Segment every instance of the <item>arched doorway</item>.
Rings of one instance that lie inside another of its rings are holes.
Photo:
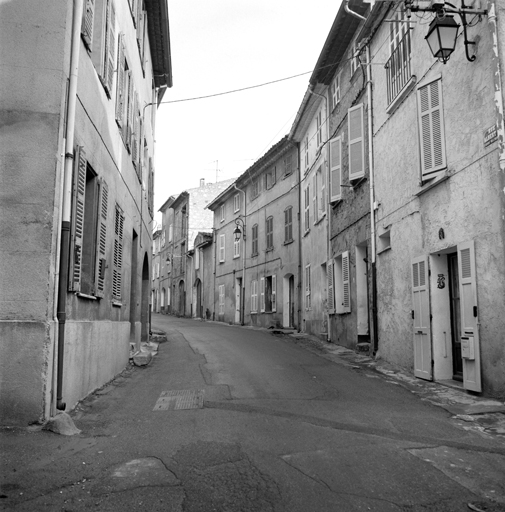
[[[179,291],[178,289],[179,295],[179,305],[178,309],[179,315],[184,316],[185,316],[185,290],[184,286],[185,284],[183,279],[179,283]]]
[[[165,313],[165,297],[166,293],[165,288],[162,288],[161,293],[161,313]]]
[[[294,274],[287,274],[283,280],[283,297],[284,301],[283,306],[283,327],[288,328],[295,327],[294,314],[294,294],[295,290],[294,285]]]
[[[150,306],[149,302],[150,294],[150,282],[149,263],[148,258],[146,253],[143,260],[142,275],[142,284],[141,307],[141,341],[148,341],[149,338],[150,324],[149,320],[150,316]]]

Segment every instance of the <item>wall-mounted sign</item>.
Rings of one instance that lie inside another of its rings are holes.
[[[498,137],[496,124],[484,131],[484,147],[488,146],[497,140]]]

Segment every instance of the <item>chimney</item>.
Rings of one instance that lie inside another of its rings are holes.
[[[204,187],[205,185],[205,178],[201,178],[200,181],[200,187]]]

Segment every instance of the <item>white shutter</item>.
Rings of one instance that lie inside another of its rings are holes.
[[[80,291],[81,287],[82,255],[82,249],[84,225],[84,215],[86,184],[86,172],[87,164],[85,152],[82,146],[76,147],[76,153],[74,161],[73,192],[73,197],[71,227],[70,267],[69,270],[69,290],[74,291]]]
[[[223,234],[221,234],[219,240],[219,260],[220,262],[224,262],[225,260],[225,235]]]
[[[342,274],[343,308],[343,312],[346,313],[351,312],[350,286],[350,273],[349,256],[349,252],[347,251],[342,254]]]
[[[305,205],[304,204],[305,209],[305,231],[308,231],[310,228],[310,211],[309,207],[310,203],[310,187],[308,184],[305,190],[305,197],[304,199]]]
[[[327,278],[327,305],[329,314],[335,314],[335,307],[334,284],[334,265],[333,258],[327,262],[326,268]]]
[[[107,94],[111,98],[112,93],[114,73],[115,51],[115,9],[112,0],[109,0],[107,7],[106,20],[105,48],[104,57],[104,65],[103,80]]]
[[[271,284],[272,288],[271,293],[271,308],[272,312],[276,312],[276,277],[274,274],[271,279]]]
[[[341,199],[341,137],[336,137],[330,141],[330,203]]]
[[[412,289],[413,319],[414,364],[414,373],[417,377],[428,380],[432,380],[432,359],[431,338],[430,315],[429,292],[428,269],[428,261],[427,257],[423,256],[412,260],[411,266],[412,270]]]
[[[260,281],[260,310],[261,312],[265,312],[265,278],[261,276]]]
[[[326,190],[326,163],[323,163],[321,167],[321,200],[320,209],[323,214],[327,213],[326,212],[327,205]]]
[[[257,313],[257,282],[258,281],[255,280],[251,281],[251,312]]]
[[[349,146],[349,177],[350,181],[360,178],[364,176],[364,138],[363,103],[349,109],[348,114]]]
[[[124,36],[122,33],[119,38],[118,49],[118,60],[117,65],[118,73],[116,103],[116,121],[121,129],[125,121],[124,118],[124,109],[126,89],[125,84],[126,79],[125,64],[125,55]]]
[[[316,172],[313,177],[312,181],[313,189],[313,206],[314,218],[313,222],[316,223],[319,218],[318,206],[317,201],[317,172]]]
[[[423,179],[430,179],[434,174],[446,168],[445,142],[445,138],[443,118],[442,93],[442,83],[440,79],[418,89],[418,106],[421,150],[421,170]]]
[[[96,263],[95,267],[96,271],[95,282],[95,294],[98,298],[104,296],[105,273],[106,263],[107,224],[108,206],[108,188],[105,181],[101,179],[100,184],[99,203],[99,208],[97,237],[97,241],[96,245],[97,249],[96,256]]]
[[[480,360],[480,343],[478,325],[477,291],[476,282],[476,271],[474,242],[470,241],[458,245],[458,264],[460,295],[461,325],[461,338],[463,365],[463,382],[466,389],[478,392],[482,391]]]

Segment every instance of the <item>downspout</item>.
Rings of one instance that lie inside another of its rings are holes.
[[[191,259],[190,272],[189,286],[190,292],[190,309],[191,313],[190,314],[190,318],[193,318],[193,260],[193,256],[191,256],[188,252],[187,257]]]
[[[505,57],[501,51],[501,47],[499,43],[499,36],[497,23],[496,4],[496,0],[488,0],[488,22],[490,26],[492,41],[492,61],[494,81],[494,96],[496,123],[498,137],[499,155],[499,169],[505,173],[505,138],[504,117],[503,94],[503,81],[501,69],[501,65],[502,61]]]
[[[370,205],[371,233],[371,261],[372,295],[372,318],[373,340],[373,354],[375,355],[378,349],[377,300],[376,254],[376,242],[375,238],[376,234],[375,225],[375,203],[373,145],[373,91],[372,86],[370,46],[366,45],[367,71],[367,85],[368,107],[368,118],[369,162]]]
[[[66,407],[66,403],[62,401],[63,388],[64,352],[65,339],[66,307],[69,265],[72,182],[74,151],[74,138],[77,91],[81,22],[83,10],[83,0],[74,0],[74,4],[72,24],[72,30],[68,100],[66,118],[64,178],[62,205],[61,246],[60,251],[58,297],[57,301],[58,335],[57,382],[57,409],[63,411]]]
[[[325,103],[326,119],[325,118],[326,132],[326,141],[328,141],[329,133],[329,110],[328,106],[329,104],[326,96],[315,92],[313,87],[309,88],[309,93],[320,98],[324,99]],[[330,215],[327,211],[326,220],[327,234],[326,238],[327,246],[326,253],[327,251],[326,263],[331,259],[330,234]],[[331,341],[331,336],[330,315],[328,310],[326,314],[327,330],[327,341]],[[327,159],[325,159],[324,163],[326,166],[326,170],[329,174],[329,167],[327,163]],[[328,207],[329,203],[328,200],[325,209],[329,208]],[[330,193],[330,190],[328,186],[328,193]],[[329,180],[326,181],[329,183]]]
[[[215,297],[216,283],[217,261],[216,250],[217,252],[217,232],[215,228],[213,228],[213,232],[214,256],[214,284],[213,289],[214,291],[212,299],[212,304],[213,308],[212,315],[212,319],[214,322],[215,318]]]
[[[246,194],[244,190],[237,187],[236,183],[234,181],[233,185],[236,190],[243,193],[244,215],[244,223],[243,230],[244,228],[243,239],[243,254],[242,258],[243,262],[242,275],[241,302],[241,312],[240,310],[241,325],[245,325],[245,270],[246,248]]]
[[[366,19],[366,18],[355,12],[350,9],[348,5],[349,4],[349,0],[345,0],[344,9],[346,12],[361,20],[365,21]]]

